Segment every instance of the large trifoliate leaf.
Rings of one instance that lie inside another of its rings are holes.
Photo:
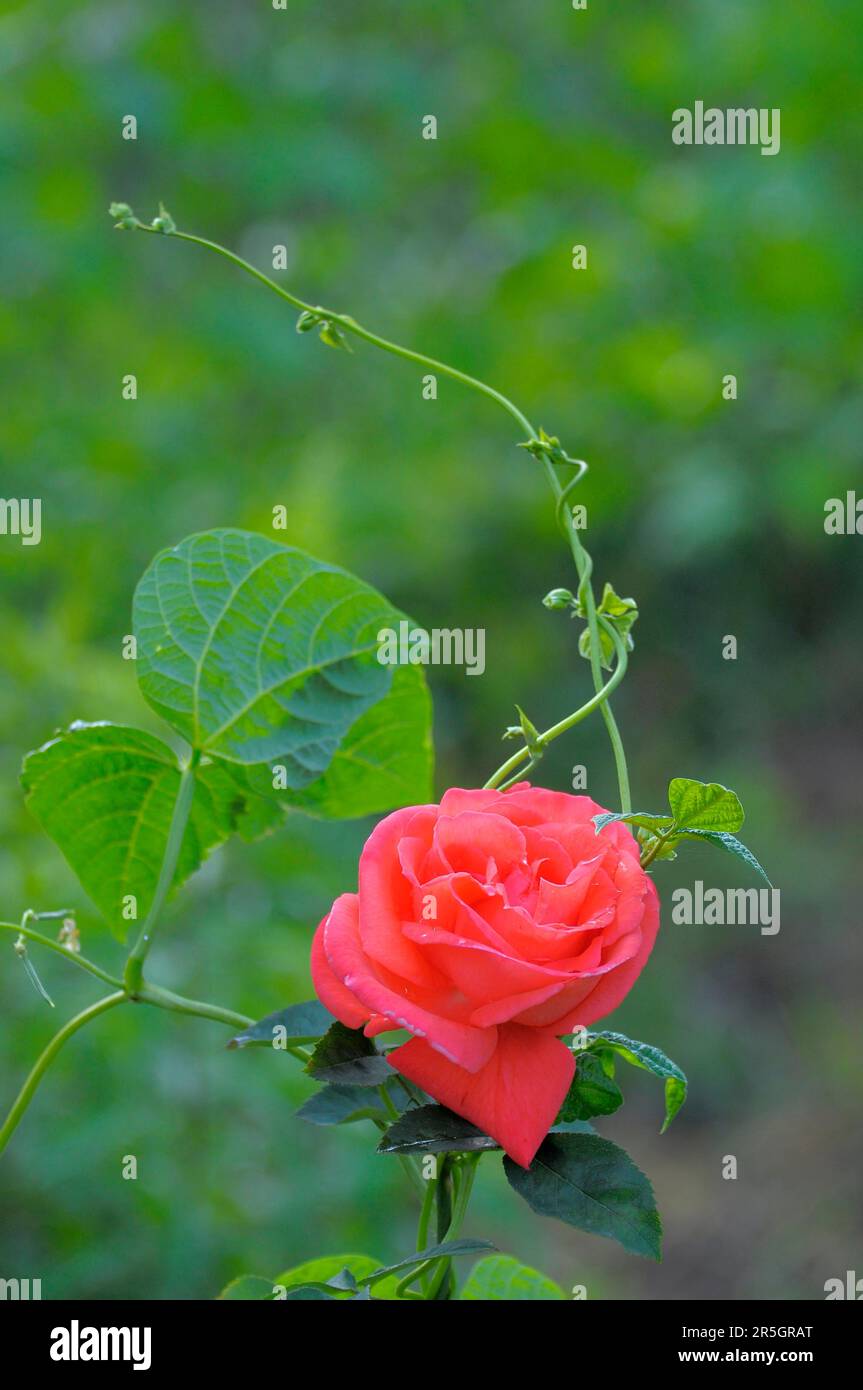
[[[152,901],[180,781],[180,767],[172,749],[148,733],[109,723],[76,723],[25,758],[21,779],[29,808],[60,849],[115,934],[123,940],[130,924],[144,919]],[[196,871],[209,851],[237,831],[251,839],[281,819],[278,809],[242,785],[233,768],[209,763],[198,767],[193,803],[174,878],[175,887]]]
[[[133,609],[139,684],[149,704],[196,748],[213,757],[245,768],[255,790],[315,815],[344,817],[357,816],[429,799],[431,771],[430,704],[423,674],[418,668],[395,668],[378,662],[378,632],[396,626],[403,616],[376,590],[344,571],[254,532],[219,530],[194,535],[156,557],[137,587]]]
[[[431,701],[425,679],[418,667],[398,667],[395,671],[390,692],[356,721],[336,751],[326,772],[305,788],[280,790],[272,784],[278,780],[269,766],[248,769],[250,784],[263,794],[273,796],[283,805],[316,817],[347,819],[386,811],[404,805],[426,803],[432,799]]]
[[[326,770],[339,743],[358,718],[389,691],[393,672],[376,661],[376,632],[393,621],[393,607],[370,587],[342,571],[264,537],[240,531],[222,530],[195,535],[157,556],[136,588],[132,619],[138,644],[137,676],[147,702],[196,748],[244,765],[281,761],[289,766],[289,785],[303,787]]]

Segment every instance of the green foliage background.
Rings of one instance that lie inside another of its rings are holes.
[[[76,902],[87,953],[117,967],[120,951],[21,802],[20,757],[74,717],[156,726],[120,653],[135,582],[157,549],[219,524],[269,531],[273,505],[288,506],[288,541],[355,571],[426,626],[486,628],[486,677],[434,670],[439,789],[481,781],[502,758],[499,739],[517,700],[540,727],[572,709],[590,688],[570,623],[539,604],[547,589],[573,581],[542,476],[499,411],[442,379],[436,404],[421,400],[419,372],[360,347],[352,357],[295,334],[286,305],[192,246],[112,232],[105,208],[116,197],[149,218],[162,197],[182,228],[218,238],[268,268],[274,243],[287,244],[292,288],[499,385],[591,468],[581,488],[598,577],[641,604],[630,674],[617,700],[638,806],[661,808],[670,775],[717,779],[737,789],[748,812],[745,838],[782,890],[782,930],[665,926],[647,972],[610,1025],[659,1044],[689,1072],[692,1100],[660,1141],[661,1101],[650,1078],[627,1074],[627,1105],[601,1125],[653,1178],[668,1235],[661,1269],[528,1213],[488,1161],[467,1229],[593,1297],[820,1298],[825,1279],[859,1267],[859,1034],[860,538],[824,536],[823,502],[860,484],[860,11],[851,0],[824,7],[737,0],[600,4],[576,14],[565,0],[500,0],[493,6],[373,0],[363,6],[200,2],[7,4],[0,19],[1,494],[43,498],[43,543],[31,548],[2,536],[0,915]],[[310,1089],[286,1057],[224,1051],[224,1029],[142,1008],[116,1011],[73,1039],[2,1160],[0,1276],[42,1278],[44,1297],[209,1297],[238,1272],[272,1273],[313,1255],[352,1248],[394,1259],[411,1247],[414,1202],[394,1161],[373,1155],[370,1132],[306,1127],[290,1114]],[[160,982],[259,1016],[309,993],[309,935],[336,893],[352,887],[366,823],[329,826],[296,817],[269,841],[220,851],[173,908],[151,968]],[[90,982],[49,959],[37,962],[59,1008],[49,1017],[7,943],[0,958],[0,1092],[4,1106],[57,1022],[94,996]],[[782,152],[672,146],[670,111],[695,102],[781,108]],[[585,763],[593,796],[614,807],[613,769],[598,719],[557,744],[540,771],[549,786],[568,788],[571,764]],[[656,873],[666,904],[674,885],[748,883],[743,866],[696,845]],[[721,377],[738,374],[739,401],[721,401]],[[573,243],[589,245],[589,269],[569,268]],[[138,375],[139,401],[121,400],[123,374]],[[137,143],[119,138],[124,114],[138,116]],[[123,1155],[138,1156],[139,1181],[121,1180]],[[419,138],[425,113],[439,119],[437,142]],[[720,658],[727,633],[739,638],[737,662]],[[720,1176],[727,1154],[738,1157],[738,1182]]]

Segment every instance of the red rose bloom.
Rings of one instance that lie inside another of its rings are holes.
[[[652,948],[660,920],[655,885],[640,866],[638,845],[628,827],[616,822],[596,834],[591,818],[603,809],[590,799],[521,784],[507,791],[450,789],[438,805],[405,808],[383,818],[366,842],[359,862],[359,892],[341,895],[315,933],[311,970],[319,998],[342,1022],[371,1036],[401,1028],[414,1036],[388,1056],[393,1067],[433,1097],[495,1138],[515,1161],[527,1167],[558,1113],[575,1071],[575,1057],[558,1037],[609,1014],[629,992]]]

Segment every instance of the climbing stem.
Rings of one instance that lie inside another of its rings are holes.
[[[449,1227],[444,1238],[445,1241],[453,1241],[459,1233],[466,1214],[479,1162],[482,1157],[482,1153],[470,1153],[461,1156],[452,1215]],[[434,1300],[442,1287],[451,1267],[451,1260],[443,1259],[431,1280],[426,1295],[427,1299]]]
[[[254,1020],[225,1008],[182,996],[152,984],[141,984],[137,993],[132,996],[122,984],[117,992],[84,1009],[61,1028],[41,1054],[22,1087],[0,1132],[0,1154],[8,1141],[33,1097],[44,1073],[53,1061],[65,1041],[87,1023],[109,1009],[126,1001],[147,1004],[174,1012],[210,1019],[236,1029],[242,1029],[251,1025]],[[54,946],[58,945],[28,929],[24,929],[24,935],[41,945]],[[288,1047],[289,1051],[300,1060],[307,1061],[309,1054],[299,1047]],[[84,967],[103,978],[112,978],[88,962]],[[84,963],[78,957],[72,956],[79,965]],[[1,923],[4,928],[11,924]]]
[[[614,643],[616,659],[616,664],[611,676],[595,695],[578,709],[548,729],[534,740],[530,748],[526,745],[519,749],[498,768],[485,784],[486,788],[506,787],[519,778],[538,761],[538,757],[533,755],[537,750],[540,755],[553,740],[573,727],[599,707],[604,708],[610,694],[622,680],[626,672],[628,659],[625,644],[613,625],[602,620],[602,626]],[[530,758],[526,768],[519,771],[516,777],[512,776],[526,758]]]
[[[421,1203],[425,1202],[425,1185],[419,1170],[415,1162],[409,1155],[398,1154],[399,1162]],[[387,1082],[377,1088],[383,1105],[389,1115],[391,1123],[399,1119],[399,1113],[387,1090]]]
[[[428,1187],[434,1189],[423,1204],[417,1238],[417,1250],[426,1248],[429,1223],[433,1207],[449,1170],[453,1179],[453,1207],[447,1230],[438,1236],[440,1243],[451,1242],[458,1235],[465,1217],[481,1153],[445,1154],[439,1159],[440,1167],[437,1179],[429,1182]],[[396,1297],[405,1297],[411,1284],[422,1282],[426,1300],[436,1300],[451,1268],[451,1260],[445,1256],[436,1256],[424,1262],[406,1274],[396,1287]]]
[[[630,811],[631,801],[627,764],[621,736],[608,699],[608,683],[603,683],[598,617],[591,581],[592,562],[580,539],[567,498],[586,470],[586,465],[569,459],[559,448],[553,449],[545,437],[540,438],[527,416],[504,394],[483,381],[439,360],[396,343],[365,328],[349,315],[308,303],[286,289],[243,258],[217,242],[178,230],[165,210],[149,225],[138,219],[127,205],[111,204],[111,215],[119,218],[117,228],[169,236],[207,249],[241,269],[295,308],[306,318],[306,327],[320,326],[323,332],[336,328],[343,335],[352,335],[383,351],[441,374],[493,400],[511,416],[528,436],[527,443],[536,457],[541,457],[557,506],[557,515],[567,537],[579,578],[579,596],[590,634],[590,663],[592,680],[597,699],[590,709],[599,708],[606,727],[614,758],[622,811]],[[575,464],[575,474],[563,485],[557,472],[561,464],[570,467]],[[491,785],[498,785],[497,774]],[[335,345],[342,345],[336,336]]]
[[[291,293],[246,260],[227,248],[209,239],[176,230],[166,234],[178,239],[209,249],[250,275],[301,312],[312,315],[322,324],[333,324],[343,331],[361,339],[383,351],[427,367],[487,396],[503,407],[532,438],[535,432],[524,414],[504,395],[486,383],[448,364],[393,342],[365,328],[349,315],[308,303]],[[162,229],[148,225],[136,220],[136,230],[165,235]]]
[[[236,1029],[244,1029],[252,1025],[254,1020],[228,1009],[179,995],[151,983],[146,982],[133,997],[135,1002],[145,1003],[174,1012],[210,1019]],[[307,1060],[307,1054],[298,1049],[293,1049],[296,1054]]]
[[[165,850],[152,902],[136,942],[127,960],[124,975],[125,988],[130,996],[135,997],[140,993],[143,980],[143,966],[154,937],[162,907],[172,885],[193,801],[195,784],[195,770],[200,756],[196,750],[182,770]]]
[[[557,517],[567,537],[579,579],[577,596],[587,620],[590,637],[590,668],[595,691],[599,694],[602,687],[601,649],[599,637],[599,622],[591,580],[593,561],[582,543],[568,499],[581,474],[577,473],[565,486],[561,485],[557,470],[549,458],[545,457],[543,461],[549,483],[557,502]],[[606,699],[600,702],[600,709],[609,737],[615,762],[622,812],[631,811],[631,796],[626,758],[621,736],[610,705]],[[610,624],[603,624],[612,637],[616,635]],[[619,664],[621,650],[616,643]]]
[[[426,1180],[424,1198],[419,1218],[417,1231],[416,1246],[417,1251],[424,1250],[428,1244],[428,1234],[431,1217],[435,1207],[437,1177],[430,1177]]]
[[[83,1026],[101,1014],[125,1002],[128,996],[121,990],[104,998],[77,1014],[58,1031],[40,1055],[30,1072],[9,1112],[0,1132],[0,1154],[5,1147],[27,1108],[44,1074],[65,1042]]]
[[[679,828],[677,824],[673,824],[668,830],[658,835],[644,852],[640,860],[641,868],[645,869],[654,861],[664,845],[678,833]]]

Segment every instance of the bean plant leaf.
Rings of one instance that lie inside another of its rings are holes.
[[[352,1296],[352,1285],[344,1277],[346,1271],[355,1289],[359,1281],[381,1269],[381,1261],[366,1254],[349,1253],[323,1256],[305,1262],[283,1272],[273,1283],[273,1288],[287,1290],[288,1299],[297,1296],[291,1292],[299,1288],[324,1287],[329,1291],[326,1296],[346,1299]],[[394,1277],[381,1279],[375,1284],[375,1297],[385,1299],[393,1297],[398,1280]]]
[[[305,787],[280,789],[273,784],[282,778],[270,765],[248,769],[251,784],[264,795],[273,796],[285,806],[316,817],[347,819],[383,812],[405,805],[426,803],[433,798],[433,754],[431,736],[431,701],[425,678],[417,666],[396,667],[389,692],[359,718],[344,737],[324,774]]]
[[[605,812],[592,817],[597,834],[608,825],[619,822],[623,822],[655,833],[659,833],[671,827],[673,823],[672,817],[667,815],[654,815],[650,813],[642,812],[619,813]]]
[[[393,1071],[383,1054],[379,1053],[371,1040],[365,1036],[362,1029],[351,1029],[336,1021],[316,1046],[306,1068],[307,1073],[319,1081],[359,1087],[379,1086],[393,1077]]]
[[[701,839],[717,845],[738,857],[757,873],[771,886],[766,873],[754,854],[731,832],[740,828],[745,818],[742,804],[735,793],[721,784],[700,782],[693,779],[675,778],[670,782],[668,796],[671,815],[656,815],[644,812],[602,813],[592,817],[597,835],[607,825],[618,822],[625,822],[646,833],[639,836],[643,849],[651,861],[676,858],[675,846],[685,839]]]
[[[148,733],[116,724],[77,722],[25,758],[21,778],[27,805],[49,836],[53,839],[115,934],[123,940],[130,923],[143,921],[151,903],[164,853],[181,774],[177,757],[167,745]],[[211,850],[236,831],[252,836],[280,821],[281,813],[217,765],[207,763],[198,769],[192,806],[174,878],[175,887],[194,874]]]
[[[624,1151],[608,1140],[597,1135],[554,1133],[547,1136],[527,1170],[506,1156],[504,1163],[507,1178],[513,1188],[538,1214],[554,1217],[584,1231],[614,1239],[631,1252],[659,1260],[661,1256],[661,1225],[650,1182]]]
[[[630,1064],[650,1072],[665,1082],[666,1115],[661,1132],[666,1130],[686,1100],[688,1085],[687,1078],[681,1069],[658,1048],[652,1045],[631,1039],[620,1033],[609,1031],[602,1031],[588,1034],[588,1048],[594,1052],[602,1053],[610,1051],[620,1056]]]
[[[735,836],[726,832],[692,829],[688,828],[680,833],[680,839],[701,839],[717,845],[738,857],[763,878],[766,883],[772,887],[771,881],[763,868],[752,852]]]
[[[277,1050],[286,1043],[295,1044],[313,1041],[323,1036],[334,1022],[333,1016],[318,1000],[306,1001],[275,1012],[250,1026],[230,1040],[226,1046],[230,1049],[243,1048],[248,1046],[271,1047]]]
[[[441,1105],[425,1105],[407,1110],[384,1134],[378,1146],[378,1152],[399,1154],[480,1151],[499,1149],[499,1144],[468,1121]]]
[[[718,783],[703,783],[692,779],[676,778],[669,783],[668,796],[669,806],[676,826],[682,829],[700,829],[722,832],[735,832],[742,826],[744,819],[743,807],[735,792]]]
[[[606,1073],[599,1058],[584,1050],[577,1058],[576,1072],[557,1118],[557,1122],[581,1121],[588,1120],[594,1116],[611,1114],[623,1104],[623,1095],[612,1077]]]
[[[402,616],[382,595],[347,572],[263,536],[236,530],[218,530],[194,535],[156,557],[137,586],[133,607],[139,685],[149,705],[196,748],[209,756],[258,770],[250,776],[258,792],[273,791],[275,766],[285,793],[306,791],[331,771],[330,781],[306,797],[309,810],[340,815],[343,800],[353,815],[418,799],[427,793],[430,763],[428,698],[421,671],[394,680],[394,668],[378,662],[378,632],[397,626]],[[356,723],[392,694],[393,703],[357,731]],[[343,758],[335,771],[331,766],[340,750]]]
[[[458,1295],[460,1301],[560,1301],[566,1298],[564,1291],[553,1281],[538,1271],[508,1255],[496,1254],[488,1256],[477,1262]]]

